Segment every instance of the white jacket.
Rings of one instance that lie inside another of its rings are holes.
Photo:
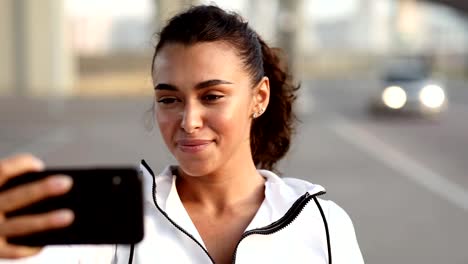
[[[260,170],[260,174],[265,177],[265,198],[258,211],[246,230],[236,249],[232,263],[276,263],[359,264],[364,263],[356,238],[353,225],[345,211],[333,202],[316,198],[325,192],[323,187],[297,179],[279,177],[270,171]],[[201,238],[183,205],[175,187],[175,178],[172,174],[172,167],[168,167],[159,175],[155,176],[143,160],[141,167],[144,179],[145,205],[145,238],[133,247],[127,245],[109,246],[47,246],[39,255],[17,261],[0,261],[0,263],[81,264],[100,264],[104,263],[115,264],[132,263],[136,264],[159,263],[213,263]],[[332,259],[329,261],[330,250]]]

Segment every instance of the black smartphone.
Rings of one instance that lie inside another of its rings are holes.
[[[46,199],[7,214],[7,218],[15,216],[36,214],[64,208],[71,209],[75,215],[74,222],[68,227],[41,232],[25,236],[6,238],[9,243],[21,245],[34,246],[73,244],[133,244],[142,240],[144,234],[143,219],[143,207],[142,180],[138,169],[131,167],[123,168],[74,168],[50,169],[41,172],[27,173],[11,179],[0,188],[1,191],[29,182],[41,179],[51,175],[61,174],[68,175],[73,178],[73,186],[69,192],[63,195]]]

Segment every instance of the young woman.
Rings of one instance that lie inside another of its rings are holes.
[[[140,244],[130,246],[91,247],[48,247],[39,254],[26,260],[34,263],[144,263],[363,263],[351,220],[345,212],[333,202],[317,198],[324,193],[323,187],[297,179],[281,178],[274,173],[276,163],[285,155],[289,147],[295,119],[292,109],[297,87],[293,86],[289,74],[284,71],[276,50],[272,49],[237,15],[213,6],[196,6],[172,18],[162,31],[154,53],[152,69],[155,93],[154,114],[165,143],[178,162],[177,166],[169,166],[156,176],[144,160],[141,167],[146,181],[147,195],[145,207],[145,238]],[[42,182],[18,188],[13,192],[0,194],[0,212],[5,212],[40,199],[66,192],[71,184],[68,178],[52,177]],[[68,225],[74,217],[67,211],[0,222],[0,237],[4,237]],[[0,180],[3,181],[25,171],[42,169],[40,162],[30,156],[19,156],[1,161]],[[0,257],[15,258],[35,255],[40,249],[22,248],[0,242]]]

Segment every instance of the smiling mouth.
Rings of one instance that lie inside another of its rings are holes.
[[[182,152],[191,153],[196,153],[201,151],[205,149],[209,144],[213,142],[212,140],[178,140],[177,142],[177,146]]]

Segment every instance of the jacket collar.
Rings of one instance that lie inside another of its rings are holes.
[[[319,185],[313,184],[303,180],[291,178],[281,178],[273,172],[266,170],[259,170],[259,173],[266,179],[265,184],[265,199],[256,215],[247,229],[257,228],[275,221],[282,217],[299,197],[303,195],[307,192],[311,195],[317,195],[325,193],[325,189]],[[160,174],[156,175],[143,159],[140,168],[143,174],[144,184],[144,194],[146,201],[152,203],[157,202],[158,206],[172,218],[180,218],[182,213],[184,219],[188,216],[181,203],[175,185],[175,176],[172,172],[178,167],[174,166],[167,166]]]

